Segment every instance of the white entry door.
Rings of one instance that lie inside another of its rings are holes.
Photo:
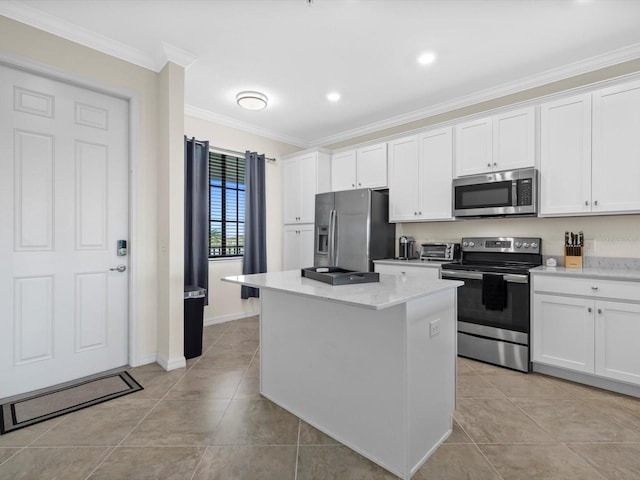
[[[111,270],[119,265],[128,268],[128,256],[117,256],[117,240],[128,240],[128,102],[123,100],[0,65],[0,398],[30,391],[125,365],[128,361],[128,271]]]

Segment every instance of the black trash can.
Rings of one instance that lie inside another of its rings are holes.
[[[184,291],[184,356],[188,359],[202,355],[203,325],[203,320],[204,298],[206,294],[206,289],[196,286],[185,286]]]

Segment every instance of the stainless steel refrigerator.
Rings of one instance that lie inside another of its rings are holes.
[[[393,258],[395,251],[395,225],[388,222],[388,193],[367,189],[359,189],[316,194],[315,214],[314,266],[333,266],[361,272],[373,271],[373,260],[388,258]]]

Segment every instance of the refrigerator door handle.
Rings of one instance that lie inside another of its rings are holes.
[[[335,209],[330,210],[329,234],[328,245],[328,252],[329,266],[336,266],[337,254],[336,236],[337,232],[337,213]]]

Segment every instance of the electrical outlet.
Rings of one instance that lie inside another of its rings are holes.
[[[437,319],[430,322],[430,337],[433,337],[440,334],[440,319]]]

